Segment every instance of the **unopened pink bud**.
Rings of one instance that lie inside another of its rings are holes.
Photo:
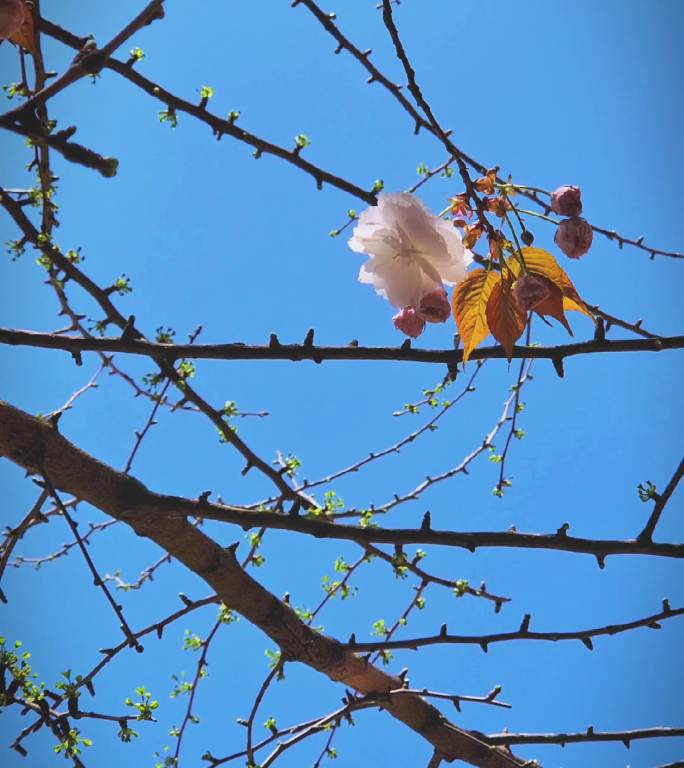
[[[425,325],[425,321],[416,312],[415,308],[410,306],[404,308],[392,318],[394,326],[397,330],[412,338],[418,337],[423,332]]]
[[[22,24],[24,17],[24,13],[23,0],[0,0],[0,39],[6,39],[18,32]]]
[[[517,280],[513,287],[513,291],[514,297],[519,308],[524,312],[530,311],[536,307],[550,295],[550,291],[546,282],[541,278],[534,275],[524,275]]]
[[[451,315],[451,308],[446,291],[441,287],[423,295],[418,311],[419,316],[425,321],[435,323],[444,323]]]
[[[570,258],[579,258],[587,252],[592,244],[593,234],[590,224],[584,218],[578,217],[574,217],[562,221],[559,225],[554,239],[559,248]]]
[[[580,188],[576,186],[564,185],[556,189],[551,196],[551,206],[553,211],[560,215],[571,217],[576,217],[582,212],[581,193]]]

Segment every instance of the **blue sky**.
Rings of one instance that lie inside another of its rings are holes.
[[[149,335],[170,325],[182,340],[202,323],[202,340],[264,343],[274,330],[284,342],[300,341],[311,326],[320,344],[393,344],[402,341],[391,326],[392,308],[355,279],[362,259],[327,233],[365,204],[328,186],[318,193],[312,179],[274,157],[252,158],[250,149],[225,137],[218,144],[206,127],[181,114],[176,130],[158,121],[159,105],[107,70],[95,85],[84,79],[54,99],[49,109],[62,127],[75,123],[82,143],[120,160],[119,175],[110,180],[56,158],[60,226],[54,238],[64,249],[82,247],[86,272],[102,285],[128,274],[135,291],[116,302]],[[394,14],[425,94],[460,148],[518,182],[550,189],[566,182],[581,185],[587,219],[670,250],[683,249],[682,201],[681,3],[610,1],[445,4],[436,0],[404,0]],[[679,461],[682,366],[677,352],[571,358],[562,381],[545,360],[535,364],[520,424],[527,436],[514,444],[507,471],[514,483],[502,500],[491,495],[499,469],[482,457],[471,469],[391,513],[386,525],[417,526],[427,508],[440,528],[553,532],[566,520],[576,535],[630,538],[642,528],[650,508],[637,500],[636,485],[649,479],[663,488]],[[345,54],[333,55],[334,43],[305,9],[280,0],[168,5],[166,18],[133,38],[147,52],[139,71],[185,98],[198,100],[202,84],[215,88],[210,108],[220,114],[239,109],[241,126],[288,148],[300,132],[311,138],[306,158],[368,189],[379,178],[391,192],[413,184],[419,162],[434,167],[445,159],[436,141],[414,133],[409,116]],[[673,618],[658,632],[645,629],[597,641],[593,654],[579,644],[510,643],[490,648],[452,646],[396,653],[389,669],[409,667],[412,684],[452,693],[483,694],[499,683],[510,710],[465,705],[462,715],[444,708],[455,723],[485,731],[618,730],[681,723],[683,622]],[[232,399],[245,411],[267,410],[270,417],[239,421],[240,435],[269,460],[280,450],[300,457],[303,477],[315,479],[395,442],[430,416],[391,416],[446,373],[433,365],[389,363],[204,362],[197,365],[196,388],[215,406]],[[513,599],[496,616],[487,602],[429,588],[425,610],[412,616],[404,636],[436,632],[442,621],[464,635],[515,629],[526,612],[534,629],[569,630],[630,620],[658,611],[662,597],[682,605],[682,568],[676,561],[610,557],[604,571],[588,556],[515,550],[466,552],[432,548],[424,565],[433,573],[467,580]],[[61,669],[85,672],[98,660],[97,649],[119,641],[117,622],[74,553],[39,569],[9,569],[3,588],[10,601],[0,612],[4,635],[23,640],[42,679],[53,686]],[[183,630],[205,634],[215,615],[212,606],[169,628],[161,642],[148,637],[144,655],[124,654],[98,680],[93,708],[119,711],[136,686],[145,685],[160,701],[158,728],[142,724],[136,744],[119,744],[113,727],[81,723],[95,743],[85,756],[87,766],[154,765],[153,752],[174,741],[166,732],[183,717],[185,700],[169,698],[172,674],[193,674],[196,656],[182,649]],[[496,421],[518,367],[491,360],[479,374],[476,390],[446,416],[440,428],[404,450],[330,487],[351,507],[379,503],[460,462]],[[191,496],[209,488],[229,502],[251,502],[270,494],[269,486],[252,472],[243,480],[236,454],[217,440],[214,427],[196,415],[163,413],[143,445],[132,472],[154,490]],[[605,310],[664,335],[679,333],[680,264],[598,239],[583,260],[563,263],[582,295]],[[242,747],[244,732],[234,718],[245,717],[267,667],[268,640],[244,620],[221,631],[209,655],[209,676],[198,689],[200,724],[191,729],[182,753],[189,766],[205,751],[221,756]],[[150,405],[105,373],[61,422],[64,435],[103,461],[122,468]],[[55,410],[96,372],[98,360],[88,353],[80,369],[63,353],[3,347],[1,397],[33,413]],[[270,531],[263,546],[266,563],[252,574],[278,595],[289,592],[295,605],[313,607],[321,597],[320,580],[339,555],[354,561],[358,547]],[[331,604],[320,619],[328,633],[368,640],[373,621],[393,622],[411,598],[412,579],[399,582],[381,562],[360,571],[357,597]],[[424,741],[383,714],[363,713],[337,736],[338,765],[427,765],[430,749]],[[0,326],[50,330],[65,324],[31,252],[15,262],[0,261]],[[591,766],[650,768],[682,758],[684,739],[633,743],[519,748],[548,768]],[[286,681],[273,686],[257,722],[273,714],[281,726],[335,709],[344,690],[304,668],[290,667]],[[119,596],[132,626],[141,627],[178,608],[178,591],[197,599],[209,593],[197,577],[174,565],[160,569],[153,583]],[[404,81],[373,0],[340,1],[335,9],[341,29],[395,80]],[[79,34],[91,32],[103,43],[136,13],[141,4],[127,0],[87,10],[76,0],[43,1],[43,14]],[[161,554],[117,525],[94,539],[91,551],[101,570],[132,580]],[[0,463],[6,525],[20,521],[37,494],[14,466]],[[29,187],[28,152],[15,136],[1,136],[0,171],[3,187]],[[27,536],[17,553],[29,557],[49,554],[70,538],[56,520]],[[460,188],[455,179],[435,179],[420,190],[424,202],[437,213]],[[674,496],[656,533],[659,540],[682,541],[682,492]],[[58,765],[50,737],[42,733],[28,741],[30,766]],[[281,758],[283,767],[310,765],[322,747],[321,736]],[[430,327],[416,345],[449,346],[454,330],[451,323]],[[0,46],[2,82],[18,79],[15,51],[7,44]],[[7,744],[26,722],[7,712],[0,722],[0,741]],[[46,42],[49,67],[62,72],[72,53]],[[71,287],[72,305],[89,317],[99,317],[91,299]],[[121,367],[138,377],[153,369],[149,362],[116,358]],[[209,523],[205,530],[227,545],[242,532]],[[541,343],[564,343],[565,331],[534,327]],[[551,227],[533,224],[537,245],[553,249]],[[578,340],[594,331],[585,317],[570,318]],[[84,526],[105,518],[84,505],[77,516]],[[7,216],[0,217],[2,241],[17,237]],[[28,765],[17,754],[6,753],[3,765]]]

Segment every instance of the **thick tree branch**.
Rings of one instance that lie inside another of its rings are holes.
[[[54,427],[4,403],[0,407],[0,453],[33,474],[42,466],[55,486],[83,499],[129,525],[137,534],[153,541],[210,585],[224,603],[256,625],[280,646],[284,660],[297,660],[365,695],[377,695],[401,688],[401,680],[373,666],[369,661],[350,652],[339,642],[314,631],[287,605],[266,590],[241,568],[235,556],[235,547],[224,549],[187,521],[185,515],[177,516],[162,498],[151,493],[138,481],[98,462],[67,441]],[[390,698],[383,708],[421,735],[450,760],[458,759],[483,768],[507,768],[524,766],[524,762],[455,727],[434,707],[417,694]]]

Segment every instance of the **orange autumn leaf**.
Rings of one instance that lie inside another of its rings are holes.
[[[497,169],[495,168],[487,171],[486,175],[476,180],[474,184],[477,190],[484,194],[489,195],[493,194],[495,188]]]
[[[543,317],[549,316],[555,319],[563,325],[572,337],[573,333],[564,313],[564,298],[558,286],[545,278],[541,277],[546,283],[549,290],[549,296],[535,306],[533,311]]]
[[[527,322],[527,313],[523,312],[518,306],[509,283],[505,281],[498,281],[492,289],[486,309],[486,317],[489,328],[495,339],[504,347],[509,363],[512,358],[513,346],[522,334]]]
[[[572,310],[581,312],[594,320],[593,316],[579,295],[570,278],[551,254],[542,249],[526,247],[521,252],[528,272],[548,279],[559,288],[561,293],[564,298],[563,307],[566,311]],[[509,259],[511,271],[518,277],[522,269],[516,259]]]
[[[587,306],[582,300],[576,301],[563,295],[563,307],[565,311],[577,311],[582,313],[594,320],[596,319],[587,307]]]
[[[466,363],[472,351],[490,332],[486,314],[488,302],[493,288],[500,282],[500,276],[498,272],[479,269],[469,273],[463,282],[458,285],[454,291],[452,302],[454,316],[463,344],[463,362]]]
[[[11,42],[24,48],[34,55],[37,55],[37,50],[32,11],[22,2],[23,20],[19,30],[8,38]]]

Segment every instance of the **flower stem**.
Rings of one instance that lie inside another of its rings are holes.
[[[528,210],[520,209],[518,211],[520,214],[534,216],[545,220],[555,225],[559,225],[557,221],[546,215],[538,212]]]

